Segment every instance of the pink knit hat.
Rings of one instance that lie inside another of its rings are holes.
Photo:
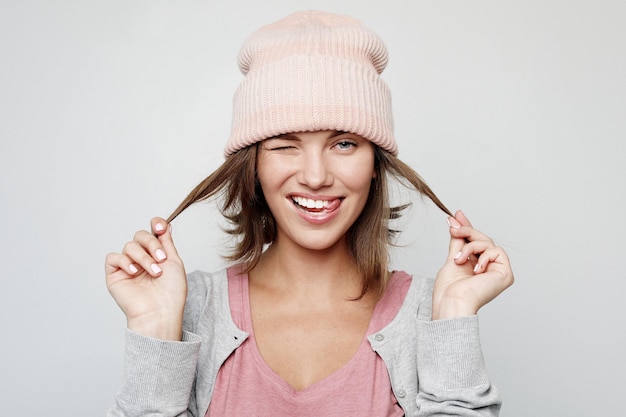
[[[386,47],[378,36],[352,18],[319,11],[307,11],[293,14],[272,24],[262,27],[251,35],[244,44],[239,55],[239,67],[245,77],[235,93],[231,134],[224,153],[228,156],[245,147],[267,138],[282,134],[308,131],[333,130],[351,132],[366,138],[393,154],[397,154],[397,145],[394,138],[390,91],[380,76],[387,63],[388,56]]]

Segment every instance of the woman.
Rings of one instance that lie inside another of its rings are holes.
[[[387,49],[377,36],[351,18],[320,12],[300,12],[260,29],[246,41],[238,61],[245,78],[235,94],[232,132],[226,147],[224,164],[197,186],[169,219],[152,218],[151,231],[139,231],[120,253],[107,255],[106,274],[108,288],[128,319],[125,381],[108,415],[210,416],[239,415],[280,416],[358,416],[498,415],[500,401],[486,374],[479,342],[476,312],[514,282],[507,254],[473,226],[461,211],[451,214],[415,172],[399,160],[392,125],[390,95],[380,75],[387,63]],[[388,177],[395,178],[424,194],[449,215],[450,246],[448,258],[434,281],[388,270],[388,250],[393,234],[388,221],[398,217],[404,207],[390,208],[387,186]],[[236,238],[229,269],[213,274],[194,272],[187,276],[172,240],[170,222],[190,204],[215,196],[222,197],[222,211],[233,227],[228,231]]]

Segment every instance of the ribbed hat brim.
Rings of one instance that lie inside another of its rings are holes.
[[[304,55],[292,55],[264,66],[261,70],[250,72],[235,93],[231,137],[224,152],[227,156],[240,149],[267,138],[287,133],[326,130],[336,130],[354,133],[368,139],[395,155],[397,150],[393,134],[393,124],[390,93],[388,87],[374,70],[336,57]]]

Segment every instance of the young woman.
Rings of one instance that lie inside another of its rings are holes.
[[[397,147],[393,134],[389,91],[379,75],[387,64],[387,50],[378,37],[351,18],[320,12],[302,12],[255,31],[243,47],[238,61],[245,77],[235,96],[232,134],[227,144],[225,163],[196,187],[169,219],[153,218],[150,231],[138,231],[121,253],[109,254],[106,260],[106,284],[128,321],[125,380],[109,416],[365,416],[498,415],[500,400],[486,373],[479,342],[477,311],[514,282],[507,254],[473,226],[461,211],[451,214],[418,175],[396,157]],[[388,249],[394,234],[389,224],[405,207],[390,207],[387,182],[394,178],[424,194],[448,214],[450,238],[449,255],[434,281],[389,270]],[[232,266],[215,274],[196,272],[187,275],[173,242],[169,223],[190,204],[218,196],[233,237]]]

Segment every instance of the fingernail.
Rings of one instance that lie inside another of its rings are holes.
[[[479,271],[480,269],[480,264],[476,264],[473,270],[475,273]]]
[[[155,226],[155,231],[160,232],[164,230],[164,228],[162,224],[161,223],[157,223]]]
[[[462,252],[458,252],[454,257],[455,260],[459,258],[460,258],[460,257],[462,254]]]
[[[129,270],[134,274],[138,272],[138,270],[134,264],[130,264],[129,266]]]
[[[158,265],[155,264],[151,264],[150,269],[156,274],[157,274],[163,271],[161,269]]]
[[[461,227],[457,225],[452,223],[449,218],[446,218],[447,224],[448,222],[449,227],[456,229],[458,229]]]
[[[165,259],[166,257],[165,253],[161,249],[157,249],[157,250],[155,254],[158,261],[161,261]]]

